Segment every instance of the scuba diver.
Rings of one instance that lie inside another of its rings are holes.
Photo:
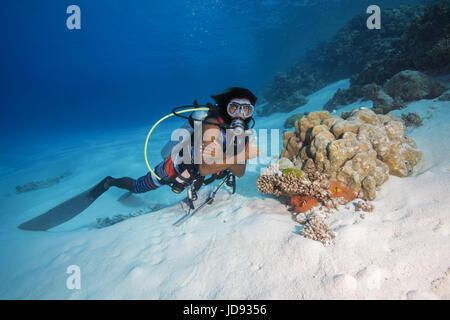
[[[181,157],[177,154],[168,156],[155,167],[154,171],[161,179],[157,179],[151,172],[137,179],[126,177],[121,178],[105,177],[104,182],[105,191],[112,186],[128,190],[132,193],[142,193],[157,189],[162,185],[171,185],[174,192],[179,193],[189,186],[194,182],[201,186],[205,176],[212,175],[211,180],[205,180],[210,182],[230,174],[241,178],[245,173],[246,163],[236,163],[239,161],[216,161],[221,163],[210,162],[217,155],[213,152],[221,145],[226,149],[226,143],[219,143],[220,140],[226,140],[223,136],[226,132],[224,128],[247,130],[253,115],[257,98],[249,89],[237,87],[228,88],[224,93],[211,96],[216,103],[216,108],[212,106],[203,121],[202,131],[212,138],[208,139],[203,138],[202,145],[200,150],[205,161],[199,164],[185,163],[180,162]],[[259,152],[253,141],[249,142],[246,137],[245,147],[240,150],[245,161],[258,156]],[[235,160],[239,155],[235,155]]]
[[[255,104],[258,99],[249,89],[238,87],[233,87],[220,94],[212,96],[217,105],[209,104],[205,105],[209,111],[198,117],[193,115],[202,111],[195,111],[188,117],[182,115],[175,110],[186,107],[173,108],[173,115],[189,120],[190,138],[182,143],[183,147],[179,152],[168,144],[170,151],[169,155],[163,156],[164,160],[155,167],[154,171],[136,179],[128,177],[116,178],[109,176],[105,178],[93,187],[38,216],[21,224],[17,227],[23,230],[44,231],[59,225],[71,219],[82,212],[111,187],[117,187],[129,191],[127,195],[147,192],[158,188],[163,185],[169,185],[175,193],[179,193],[188,188],[188,197],[185,199],[189,206],[189,211],[173,225],[178,225],[205,205],[213,202],[216,193],[224,183],[233,188],[233,194],[236,189],[236,176],[241,177],[245,174],[246,166],[246,161],[260,155],[254,139],[249,143],[249,138],[253,133]],[[195,208],[193,202],[198,199],[196,192],[204,185],[210,184],[216,180],[223,180],[201,205]],[[201,107],[195,101],[193,108]],[[195,130],[200,125],[201,131]],[[205,134],[198,135],[198,131]]]

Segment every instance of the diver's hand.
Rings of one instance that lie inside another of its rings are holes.
[[[216,162],[217,158],[222,159],[223,157],[223,150],[221,145],[214,139],[212,143],[208,144],[205,148],[202,144],[201,151],[201,153],[203,157],[203,159],[207,164]],[[222,155],[221,157],[219,156]]]
[[[203,148],[202,145],[201,152],[203,156],[203,159],[207,164],[216,163],[219,158],[222,161],[225,156],[222,145],[214,139],[212,143]],[[251,142],[246,145],[244,158],[247,160],[255,158],[262,154],[257,146],[256,141],[256,136]],[[236,154],[234,163],[236,163],[236,159],[239,159],[239,155]],[[219,161],[219,163],[224,163],[222,162]],[[241,155],[242,157],[242,152]]]

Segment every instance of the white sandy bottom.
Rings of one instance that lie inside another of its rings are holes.
[[[407,178],[391,177],[377,194],[374,212],[365,214],[365,219],[349,205],[343,206],[329,218],[328,223],[336,234],[336,244],[327,247],[299,235],[301,226],[293,220],[286,207],[273,198],[249,194],[251,188],[255,188],[256,173],[238,182],[238,194],[232,196],[225,189],[218,193],[216,201],[178,228],[171,225],[182,215],[179,205],[170,206],[164,209],[134,218],[103,229],[85,229],[39,233],[23,232],[8,225],[10,232],[1,234],[5,245],[1,252],[0,297],[13,299],[298,299],[450,299],[450,200],[448,196],[450,188],[450,148],[448,102],[419,101],[400,112],[416,111],[423,116],[432,114],[422,127],[413,130],[410,134],[425,155],[414,176]],[[66,270],[69,265],[79,265],[81,272],[81,290],[66,289]],[[264,125],[263,118],[258,124]]]

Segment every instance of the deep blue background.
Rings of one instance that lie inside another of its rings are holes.
[[[63,0],[29,1],[2,0],[0,4],[0,28],[2,43],[0,54],[0,123],[2,138],[18,137],[22,134],[61,134],[72,132],[147,125],[168,112],[173,106],[191,103],[195,97],[204,103],[212,94],[230,86],[246,86],[260,94],[275,72],[283,70],[304,54],[304,50],[323,40],[327,40],[354,15],[365,11],[368,5],[377,4],[382,8],[421,1],[386,1],[344,0],[340,1],[274,0],[251,1],[233,0],[175,0],[153,1]],[[67,30],[66,25],[66,9],[72,3],[81,7],[82,30]]]

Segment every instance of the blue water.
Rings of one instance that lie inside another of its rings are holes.
[[[0,126],[2,141],[6,146],[29,139],[30,134],[36,137],[46,134],[62,136],[66,133],[147,125],[176,105],[189,104],[196,98],[205,103],[211,95],[231,86],[245,86],[260,94],[275,72],[283,70],[304,54],[304,50],[323,40],[327,40],[355,14],[363,12],[372,1],[316,1],[300,0],[296,1],[274,0],[255,1],[217,0],[111,1],[102,0],[92,1],[81,0],[71,1],[50,0],[44,1],[21,1],[5,0],[0,3],[0,27],[3,45],[0,51]],[[81,9],[81,30],[67,30],[66,25],[66,7],[76,3]],[[376,1],[382,8],[392,6],[392,1]],[[416,3],[420,1],[396,1],[395,6],[407,3]]]

